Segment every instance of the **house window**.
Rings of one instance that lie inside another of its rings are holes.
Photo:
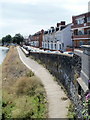
[[[61,44],[59,44],[59,49],[61,49]]]
[[[48,44],[48,50],[49,48],[49,42]]]
[[[88,33],[90,36],[90,29],[88,29],[87,31],[87,35]]]
[[[55,50],[56,48],[56,43],[55,45]]]
[[[77,19],[77,24],[83,24],[84,22],[84,18],[79,18],[81,19]]]
[[[74,35],[78,35],[78,30],[74,30]]]
[[[90,45],[90,41],[88,41],[88,45]]]
[[[90,22],[90,17],[87,17],[87,22]]]
[[[78,35],[82,35],[82,31],[78,31]]]
[[[45,42],[45,47],[46,49],[47,45]]]
[[[79,44],[80,46],[83,45],[83,41],[80,41]]]
[[[53,49],[53,43],[51,43],[51,49]]]
[[[78,35],[84,35],[84,29],[80,29],[79,31],[78,29]]]
[[[64,43],[62,43],[62,47],[64,47]]]

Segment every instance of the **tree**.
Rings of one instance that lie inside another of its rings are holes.
[[[12,42],[12,38],[11,35],[6,35],[6,36],[2,38],[2,45],[4,45],[6,43],[11,43]]]
[[[5,41],[5,37],[3,37],[2,40],[2,45],[4,45]]]
[[[11,35],[7,35],[6,37],[6,41],[7,43],[11,43],[12,42],[12,38]]]
[[[13,43],[16,43],[20,45],[21,43],[21,41],[22,43],[24,39],[23,36],[19,33],[20,34],[16,34],[13,38]]]

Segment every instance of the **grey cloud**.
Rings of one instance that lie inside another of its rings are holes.
[[[4,4],[3,7],[3,19],[9,19],[7,18],[14,19],[29,19],[33,21],[33,23],[40,24],[38,23],[45,24],[45,23],[48,24],[51,22],[55,22],[54,21],[58,20],[58,21],[63,18],[64,20],[65,16],[70,16],[69,13],[70,15],[70,11],[68,11],[70,10],[66,11],[61,7],[63,6],[57,7],[49,5],[41,5],[43,6],[39,5],[38,6],[30,5],[24,5],[24,3],[21,7],[19,3],[18,5],[16,4]]]

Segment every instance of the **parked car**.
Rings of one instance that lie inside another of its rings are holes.
[[[46,50],[47,53],[51,53],[51,51],[50,50]]]
[[[64,52],[64,54],[68,54],[73,55],[75,53],[71,52]]]
[[[44,50],[39,50],[39,52],[44,52]]]
[[[30,50],[32,49],[28,46],[27,45],[27,50],[31,51]]]
[[[59,51],[52,51],[52,53],[62,53]]]
[[[25,45],[23,45],[23,48],[25,49],[29,48]]]

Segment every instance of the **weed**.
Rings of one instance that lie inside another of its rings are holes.
[[[40,81],[34,74],[32,71],[28,70],[24,64],[20,61],[16,48],[10,48],[10,51],[9,51],[5,60],[3,64],[3,82],[2,97],[3,95],[2,104],[2,119],[19,118],[17,119],[22,118],[28,119],[33,118],[43,118],[47,117],[47,109],[46,94],[44,88],[44,87]]]
[[[75,106],[74,108],[74,104],[71,103],[68,108],[68,116],[67,114],[68,118],[76,118],[76,113],[74,112]]]
[[[25,74],[27,75],[25,76],[30,77],[34,76],[34,73],[31,71],[30,71]]]

